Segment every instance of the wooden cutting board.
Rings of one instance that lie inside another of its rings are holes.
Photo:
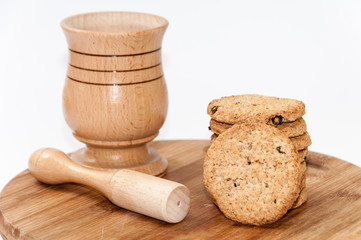
[[[197,141],[160,141],[150,144],[169,160],[169,168],[165,178],[185,184],[190,189],[192,202],[189,214],[182,223],[170,224],[119,208],[111,203],[101,195],[93,190],[74,184],[66,184],[55,186],[46,185],[38,182],[30,174],[28,170],[21,173],[6,185],[0,195],[0,231],[4,239],[136,239],[315,239],[361,239],[361,169],[351,164],[333,157],[311,152],[307,161],[307,185],[309,196],[308,201],[299,208],[291,211],[284,217],[276,223],[261,227],[257,227],[242,225],[225,218],[212,202],[203,185],[202,178],[202,167],[204,155],[209,146],[209,141],[201,140]]]

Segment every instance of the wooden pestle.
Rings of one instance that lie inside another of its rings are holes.
[[[115,170],[98,170],[91,168],[82,166],[73,162],[66,154],[58,150],[50,148],[45,148],[37,151],[32,154],[29,161],[29,169],[32,175],[38,180],[44,183],[51,184],[59,184],[72,182],[82,184],[93,188],[104,194],[111,202],[120,207],[171,223],[177,223],[183,220],[189,211],[190,204],[189,189],[183,185],[172,181],[127,169]]]

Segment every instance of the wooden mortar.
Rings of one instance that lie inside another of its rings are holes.
[[[63,93],[63,108],[66,121],[72,130],[75,137],[87,146],[69,155],[72,160],[80,164],[96,168],[109,168],[116,169],[125,168],[139,171],[153,175],[160,175],[164,173],[167,167],[167,161],[154,149],[147,147],[147,143],[153,140],[157,135],[166,118],[168,103],[167,89],[162,70],[160,50],[164,33],[168,25],[167,19],[149,14],[126,12],[100,12],[77,15],[67,18],[62,21],[61,25],[66,36],[69,49],[69,65]]]

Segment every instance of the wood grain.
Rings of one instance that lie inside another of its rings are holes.
[[[69,51],[69,64],[76,67],[86,69],[92,70],[107,71],[126,71],[130,69],[135,70],[143,69],[158,65],[161,61],[161,53],[160,49],[153,51],[146,54],[121,56],[121,57],[89,55],[76,52],[73,51]]]
[[[148,53],[160,49],[162,43],[163,35],[168,25],[168,21],[162,17],[150,14],[130,12],[97,12],[91,13],[81,14],[69,17],[63,20],[61,24],[67,38],[69,49],[73,51],[85,54],[107,56],[122,56]]]
[[[105,168],[132,168],[136,167],[143,172],[154,175],[158,175],[163,173],[167,166],[167,161],[158,153],[147,148],[146,143],[154,139],[165,120],[168,107],[168,95],[165,81],[163,77],[156,80],[140,84],[122,85],[106,85],[102,86],[89,84],[80,83],[67,78],[65,83],[63,95],[63,108],[64,116],[68,125],[72,129],[74,137],[88,146],[82,149],[69,156],[75,161],[81,164],[94,167]]]
[[[63,152],[59,150],[51,148],[44,148],[38,150],[32,154],[29,160],[28,168],[32,175],[41,182],[46,184],[57,185],[67,183],[78,183],[92,188],[103,194],[113,203],[119,207],[161,220],[171,223],[177,223],[183,220],[189,211],[190,203],[189,190],[183,185],[160,177],[156,177],[151,175],[128,169],[115,170],[90,168],[85,167],[74,162]]]
[[[97,71],[87,70],[79,68],[69,65],[68,70],[68,77],[84,83],[103,84],[103,85],[108,84],[108,85],[117,84],[131,84],[143,82],[147,82],[152,81],[159,78],[163,76],[162,64],[158,64],[158,65],[138,71],[123,71],[125,72],[119,71]]]
[[[158,141],[150,144],[169,160],[169,167],[165,178],[181,183],[188,187],[191,193],[191,207],[188,215],[183,222],[176,224],[170,224],[119,208],[112,204],[99,193],[82,186],[73,184],[65,184],[57,186],[51,186],[40,183],[33,178],[27,170],[15,177],[3,190],[0,197],[0,232],[7,239],[185,239],[361,239],[361,169],[351,164],[333,157],[313,152],[309,153],[307,173],[308,201],[299,208],[291,211],[283,218],[274,224],[261,227],[248,226],[239,224],[225,218],[213,203],[204,188],[202,178],[202,166],[205,153],[209,146],[209,141],[205,140],[197,141]]]
[[[72,131],[74,136],[87,146],[69,155],[72,160],[81,164],[97,168],[133,168],[152,175],[162,175],[167,167],[167,160],[154,150],[147,148],[146,144],[155,138],[165,119],[168,107],[168,96],[161,63],[161,48],[163,36],[168,25],[168,21],[161,17],[145,13],[125,12],[96,12],[71,16],[62,21],[61,25],[67,40],[69,51],[69,65],[63,93],[63,107],[65,119]]]

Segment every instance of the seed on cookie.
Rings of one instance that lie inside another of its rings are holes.
[[[275,125],[281,125],[283,122],[283,117],[280,115],[278,115],[272,118],[271,119],[272,124]]]
[[[211,109],[212,114],[216,113],[216,112],[218,108],[218,106],[213,106]]]

